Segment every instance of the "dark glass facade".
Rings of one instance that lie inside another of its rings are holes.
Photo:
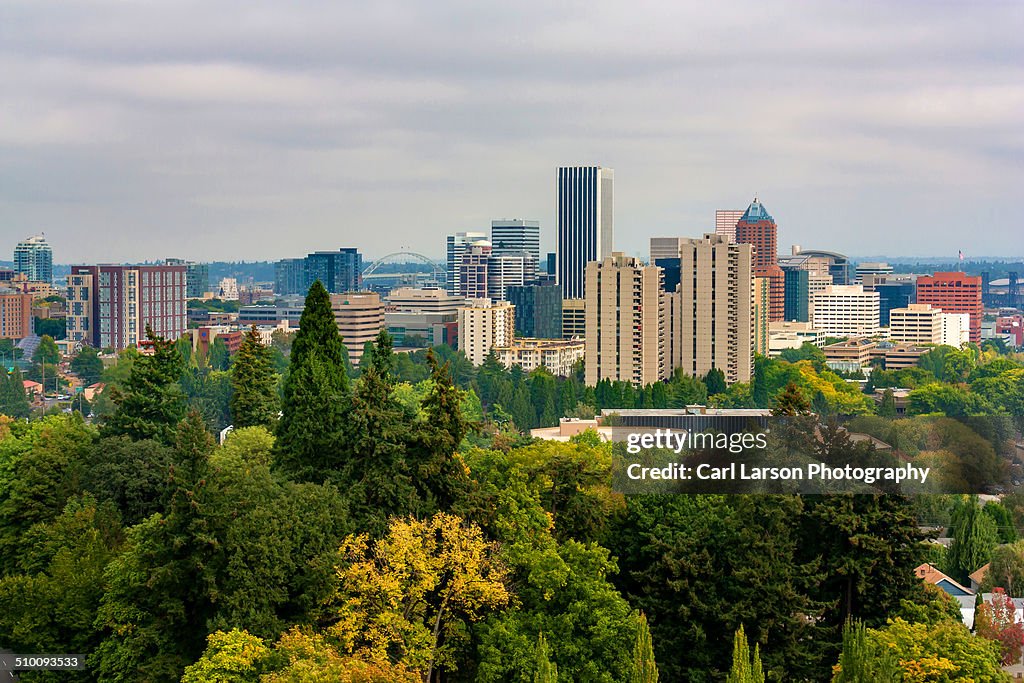
[[[555,285],[526,285],[524,286],[509,286],[506,291],[507,300],[515,306],[515,334],[521,337],[554,339],[562,337],[562,300],[559,287]]]
[[[915,284],[911,282],[886,282],[875,285],[875,291],[879,293],[879,317],[881,326],[888,326],[890,322],[890,311],[899,308],[904,308],[911,303],[915,303]]]
[[[784,319],[787,321],[808,322],[810,318],[809,313],[809,271],[797,269],[787,269],[784,275]]]

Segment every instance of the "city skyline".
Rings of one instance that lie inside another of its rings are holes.
[[[49,2],[14,2],[5,16],[0,64],[0,232],[10,242],[42,231],[60,250],[60,262],[139,261],[174,252],[193,260],[272,260],[290,254],[295,243],[311,250],[356,244],[370,257],[389,253],[393,243],[437,257],[439,235],[483,229],[495,218],[518,217],[541,221],[544,251],[554,250],[556,166],[599,163],[617,169],[616,250],[638,254],[652,235],[698,236],[713,231],[714,210],[744,206],[756,194],[773,209],[783,248],[794,242],[851,254],[974,255],[1024,252],[1002,226],[1014,224],[1013,199],[1024,178],[1018,120],[1024,96],[1024,66],[1014,53],[1023,10],[1017,3],[927,4],[916,2],[851,7],[837,2],[802,5],[746,3],[701,8],[677,3],[564,5],[471,6],[450,1],[425,5],[398,1],[373,9],[303,4],[133,5],[99,2],[58,10]]]

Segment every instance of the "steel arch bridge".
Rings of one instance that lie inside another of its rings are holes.
[[[376,260],[363,270],[362,277],[365,278],[374,274],[377,269],[386,263],[400,257],[410,257],[414,260],[430,266],[432,272],[433,278],[436,282],[442,282],[446,274],[445,270],[432,260],[425,256],[419,253],[410,251],[398,251],[386,255]]]

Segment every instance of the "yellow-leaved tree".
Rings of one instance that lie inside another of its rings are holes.
[[[479,527],[454,516],[441,513],[427,520],[392,519],[386,536],[372,543],[366,535],[349,536],[341,547],[342,562],[338,569],[339,585],[337,600],[339,621],[330,627],[328,634],[339,642],[343,651],[368,661],[397,662],[421,673],[427,682],[434,679],[435,673],[453,663],[452,651],[467,637],[466,624],[508,604],[510,599],[506,584],[508,571],[499,559],[495,545],[485,539]]]

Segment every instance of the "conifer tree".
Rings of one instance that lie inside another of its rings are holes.
[[[281,418],[278,423],[275,447],[275,466],[287,476],[299,481],[322,482],[341,467],[345,445],[345,419],[350,407],[351,398],[347,370],[347,354],[335,322],[328,291],[317,280],[310,288],[300,320],[300,328],[293,342],[289,370],[284,385]]]
[[[863,623],[859,620],[846,623],[843,630],[842,648],[832,683],[892,683],[902,678],[897,664],[891,653],[884,648],[878,646],[869,639]]]
[[[556,664],[550,660],[549,647],[543,633],[540,632],[536,649],[536,667],[533,679],[533,683],[557,683],[558,677]]]
[[[759,653],[759,648],[756,648],[752,656],[742,624],[734,635],[733,659],[731,669],[726,679],[727,683],[765,683],[765,679]]]
[[[230,402],[233,425],[236,429],[254,426],[262,426],[272,430],[277,421],[278,413],[278,402],[276,388],[276,376],[273,370],[270,349],[261,343],[256,327],[254,324],[246,334],[236,354],[231,372],[232,397]]]
[[[775,397],[773,411],[773,415],[780,416],[793,416],[804,415],[810,412],[810,405],[802,390],[793,382],[789,382],[782,391]]]
[[[174,443],[177,426],[185,416],[186,406],[185,397],[178,383],[183,371],[181,356],[174,343],[156,335],[147,325],[146,336],[151,344],[152,354],[139,356],[132,365],[131,371],[122,389],[114,388],[113,400],[117,408],[104,424],[101,431],[103,436],[125,435],[134,440],[153,439],[169,445]]]
[[[650,630],[645,615],[641,612],[638,619],[637,633],[633,653],[633,668],[630,679],[630,683],[658,683],[658,671],[655,660]]]
[[[19,369],[15,367],[11,373],[4,373],[0,380],[0,414],[16,418],[28,418],[31,412],[31,407],[24,386],[24,379]]]

